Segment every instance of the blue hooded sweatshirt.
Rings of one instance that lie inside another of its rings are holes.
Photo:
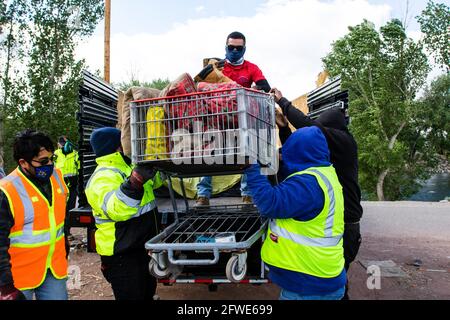
[[[260,175],[260,165],[254,165],[246,170],[248,187],[250,188],[253,199],[262,216],[273,219],[295,219],[299,221],[310,221],[319,215],[324,206],[324,194],[316,178],[311,175],[301,175],[292,177],[273,187],[265,176]],[[290,136],[282,148],[283,167],[281,169],[286,176],[314,167],[322,167],[331,166],[329,149],[324,135],[319,128],[314,126],[300,129]],[[332,279],[321,278],[302,273],[269,266],[269,277],[271,281],[286,290],[303,295],[324,295],[332,293],[344,287],[346,282],[346,273],[344,268],[340,275]]]

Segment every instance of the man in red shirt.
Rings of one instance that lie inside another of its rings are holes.
[[[246,51],[246,38],[241,32],[234,32],[227,36],[226,47],[226,58],[224,64],[223,74],[232,80],[246,88],[251,88],[253,84],[255,84],[254,88],[258,90],[262,90],[268,93],[271,89],[270,85],[261,71],[258,66],[244,59],[244,55]],[[205,206],[209,205],[209,200],[212,195],[212,177],[203,177],[197,187],[198,198],[196,204],[198,206]],[[242,175],[241,184],[241,194],[244,203],[252,203],[250,191],[247,187],[246,175]]]
[[[244,59],[244,55],[246,51],[246,38],[241,32],[233,32],[227,37],[226,50],[226,56],[223,74],[244,87],[250,88],[254,82],[258,90],[264,90],[265,92],[269,92],[271,88],[268,82],[261,71],[258,66]]]

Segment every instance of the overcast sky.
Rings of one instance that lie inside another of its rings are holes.
[[[186,71],[194,77],[202,69],[202,59],[206,57],[224,57],[224,46],[227,35],[233,31],[241,31],[247,36],[247,48],[246,59],[257,64],[261,69],[271,85],[282,90],[286,97],[293,99],[314,89],[316,77],[323,67],[320,59],[330,51],[332,42],[345,35],[348,31],[347,27],[361,23],[364,18],[373,22],[379,27],[393,17],[405,20],[407,0],[220,0],[112,0],[111,65],[111,81],[115,83],[129,80],[132,73],[143,81],[150,81],[156,78],[168,78],[172,80]],[[90,70],[103,70],[103,20],[93,36],[81,44],[77,51],[79,57],[85,58]],[[427,0],[411,0],[407,22],[410,35],[416,38],[420,37],[419,28],[414,18],[425,8]]]

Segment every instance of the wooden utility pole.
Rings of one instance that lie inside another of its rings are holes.
[[[104,77],[105,81],[109,83],[110,81],[110,35],[111,27],[110,29],[111,23],[111,0],[105,0],[105,40],[104,47],[105,51],[104,54]]]

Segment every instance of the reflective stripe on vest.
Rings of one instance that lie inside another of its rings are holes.
[[[142,200],[137,200],[129,197],[123,193],[121,189],[117,190],[114,190],[105,195],[101,208],[103,213],[106,219],[95,216],[96,225],[97,224],[114,223],[115,221],[110,218],[107,212],[107,205],[112,196],[116,193],[116,197],[126,205],[133,208],[137,208],[138,212],[130,218],[136,218],[140,216],[150,212],[157,207],[155,200],[143,206],[140,206]],[[104,171],[112,171],[121,175],[126,180],[126,175],[120,170],[116,168],[103,167],[95,171],[88,182],[86,189],[90,186],[91,181],[93,181],[93,177],[98,173]]]
[[[58,184],[58,185],[63,192],[66,188],[63,186],[65,186],[63,182],[60,180],[59,176],[56,172],[55,170],[53,173],[53,175],[54,177]]]
[[[276,220],[271,219],[270,224],[270,229],[273,233],[283,237],[292,241],[300,245],[303,245],[317,247],[330,247],[337,246],[343,237],[343,234],[338,235],[333,237],[333,230],[335,211],[335,196],[334,189],[330,181],[324,174],[317,170],[309,169],[304,171],[305,173],[310,172],[316,173],[321,177],[325,184],[327,188],[330,202],[326,220],[325,231],[324,230],[325,237],[321,238],[311,238],[292,233],[285,229],[280,227],[276,224]],[[297,174],[289,176],[291,177],[297,175]]]
[[[116,222],[112,220],[107,213],[107,207],[106,207],[109,200],[114,193],[116,191],[112,191],[106,195],[102,205],[101,207],[104,215],[108,218],[104,219],[97,216],[94,216],[97,225],[98,224],[112,223]],[[116,168],[110,167],[102,167],[94,172],[91,176],[87,184],[85,189],[89,188],[91,183],[93,180],[94,176],[100,172],[107,171],[112,171],[121,175],[124,180],[126,178],[126,174],[124,173],[120,170]]]
[[[25,187],[20,177],[15,177],[10,175],[3,179],[12,183],[16,190],[19,196],[21,201],[24,208],[24,221],[34,221],[34,208],[30,198],[29,198]],[[32,224],[25,224],[22,232],[32,232]],[[10,210],[14,213],[14,208],[10,208]]]
[[[35,235],[29,232],[24,232],[22,235],[18,236],[11,236],[10,239],[11,246],[18,246],[23,245],[30,246],[30,247],[35,245],[39,246],[43,244],[48,244],[51,239],[51,235],[50,231],[48,231],[41,234],[39,234]],[[57,240],[63,236],[64,234],[64,225],[61,225],[58,229],[56,234],[56,238]]]
[[[328,238],[332,238],[333,229],[335,212],[335,196],[334,189],[331,183],[327,177],[319,171],[318,170],[310,169],[311,170],[306,170],[306,172],[313,172],[319,175],[325,183],[326,186],[328,190],[328,194],[330,202],[328,215],[326,220],[325,237]],[[343,235],[339,236],[342,238]]]
[[[131,206],[129,207],[139,208],[137,213],[131,217],[130,218],[130,219],[139,217],[145,214],[149,213],[157,207],[156,201],[153,201],[143,206],[140,206],[140,202],[139,200],[138,206]],[[107,218],[108,219],[103,219],[99,217],[95,216],[96,225],[97,224],[113,223],[117,221],[111,220],[111,219],[107,214],[106,208],[107,202],[110,198],[116,191],[112,191],[114,192],[108,193],[109,197],[105,197],[105,201],[102,206],[103,213],[104,213]],[[128,205],[125,201],[124,203]],[[122,199],[119,200],[123,201]]]
[[[276,221],[272,220],[270,222],[270,230],[275,234],[282,237],[290,240],[298,244],[307,246],[318,247],[333,247],[338,245],[343,236],[341,235],[333,237],[319,238],[311,238],[292,233],[287,230],[276,225]]]
[[[102,167],[94,172],[91,176],[87,184],[85,189],[88,189],[90,185],[93,180],[93,177],[98,173],[104,171],[108,171],[106,170],[112,171],[119,174],[125,179],[127,178],[125,173],[120,170],[116,168],[104,167]]]

